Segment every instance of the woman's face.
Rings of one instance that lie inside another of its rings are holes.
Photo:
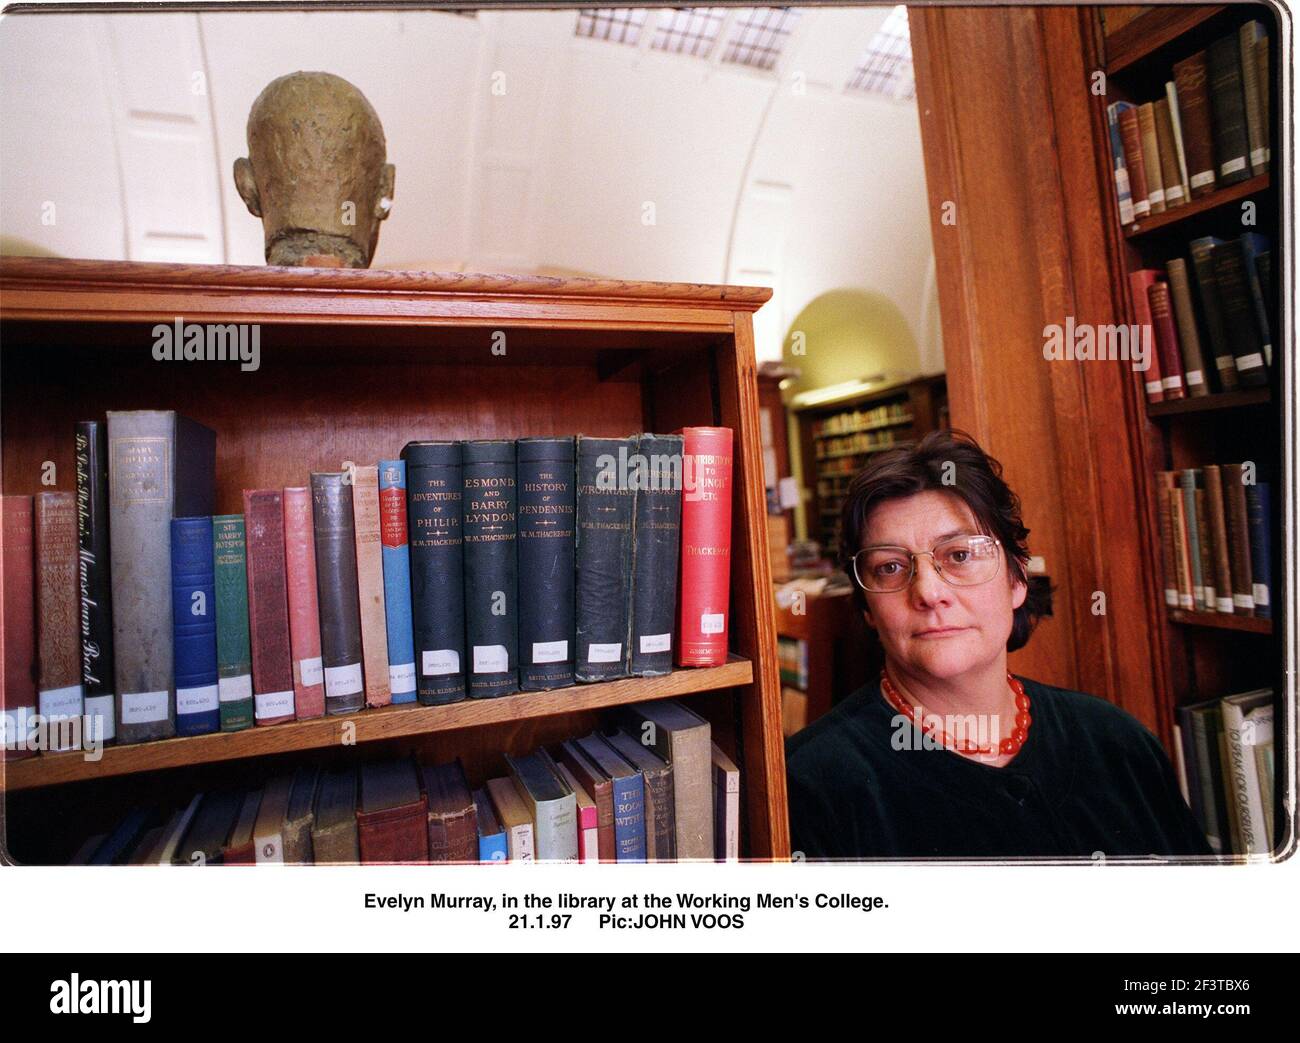
[[[917,556],[911,584],[903,590],[889,593],[866,592],[868,622],[876,629],[888,658],[908,674],[947,681],[1000,660],[1012,628],[1013,611],[1023,603],[1028,592],[1024,583],[1015,580],[1007,566],[1004,548],[998,548],[1003,557],[995,578],[978,586],[953,586],[939,576],[929,555]],[[927,491],[881,503],[869,515],[862,546],[896,545],[914,552],[930,551],[938,541],[953,535],[979,535],[981,531],[969,507],[958,497],[947,492]]]

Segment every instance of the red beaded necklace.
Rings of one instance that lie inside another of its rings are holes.
[[[1011,736],[1000,740],[997,751],[999,755],[1016,756],[1027,740],[1029,728],[1032,722],[1030,711],[1030,700],[1021,683],[1008,673],[1007,678],[1009,686],[1015,695],[1017,714]],[[920,726],[924,732],[937,735],[945,748],[967,756],[982,755],[987,756],[995,754],[991,746],[980,747],[966,739],[959,744],[944,730],[932,722],[926,722],[923,714]],[[916,724],[916,708],[902,697],[889,678],[886,671],[881,672],[881,691],[892,707]]]

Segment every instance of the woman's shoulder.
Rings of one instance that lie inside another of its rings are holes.
[[[874,747],[872,721],[877,712],[888,715],[889,710],[880,697],[878,683],[873,681],[860,688],[838,703],[828,712],[786,740],[785,749],[788,775],[820,775],[859,760],[863,751]]]
[[[1154,735],[1135,717],[1127,711],[1103,698],[1089,693],[1046,684],[1026,677],[1018,677],[1031,699],[1031,712],[1037,720],[1046,712],[1056,717],[1073,739],[1091,737],[1108,744],[1116,742],[1149,750],[1153,747],[1160,750],[1159,744]]]

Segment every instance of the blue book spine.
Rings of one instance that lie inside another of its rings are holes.
[[[1130,103],[1117,102],[1108,106],[1107,113],[1119,215],[1122,224],[1131,224],[1135,219],[1130,183],[1119,120],[1123,107],[1131,107]]]
[[[1261,618],[1272,618],[1271,607],[1272,576],[1271,555],[1271,492],[1269,483],[1261,481],[1245,487],[1254,608],[1254,616]]]
[[[378,463],[381,539],[390,681],[393,704],[415,703],[417,699],[416,670],[412,618],[410,558],[407,517],[406,467],[404,460],[382,460]]]
[[[614,816],[616,861],[620,862],[631,861],[645,861],[646,856],[643,776],[639,773],[623,777],[614,777],[612,791]]]
[[[1271,329],[1261,282],[1259,276],[1257,261],[1260,254],[1268,252],[1270,248],[1269,240],[1264,236],[1257,233],[1244,233],[1240,240],[1247,283],[1260,336],[1261,345],[1266,365],[1272,367]]]
[[[174,676],[177,702],[176,731],[178,735],[195,735],[218,731],[219,725],[218,671],[213,528],[211,517],[173,519],[171,523]]]

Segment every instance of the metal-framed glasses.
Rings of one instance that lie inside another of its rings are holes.
[[[855,579],[865,591],[879,593],[897,592],[908,588],[915,574],[917,556],[929,556],[936,571],[944,581],[955,586],[975,586],[991,581],[999,572],[1001,563],[1000,540],[984,535],[959,535],[940,540],[931,550],[914,552],[900,546],[868,546],[853,555],[852,566]]]

